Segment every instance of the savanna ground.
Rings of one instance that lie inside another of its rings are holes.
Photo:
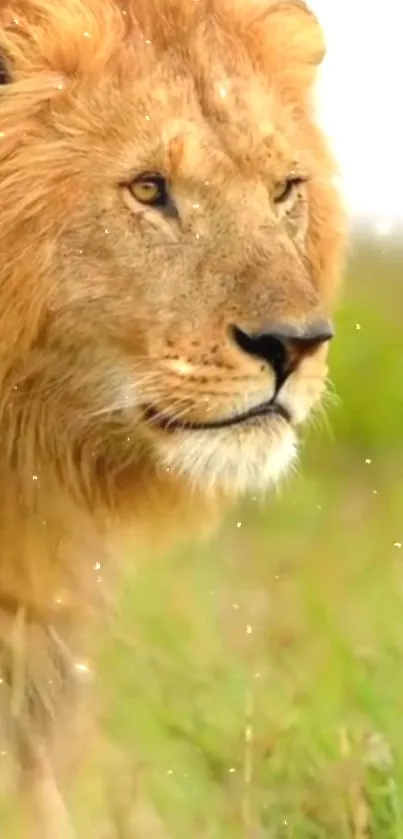
[[[120,613],[104,646],[101,664],[101,689],[109,709],[103,723],[117,750],[125,755],[124,770],[116,773],[107,793],[89,765],[80,787],[78,806],[79,836],[85,839],[100,801],[109,796],[119,839],[345,839],[403,839],[403,546],[403,339],[402,334],[403,254],[381,238],[371,247],[358,245],[351,259],[346,296],[338,318],[338,337],[331,351],[333,393],[325,422],[319,419],[307,434],[301,467],[264,505],[254,500],[236,511],[212,543],[183,550],[162,561],[152,560],[125,583]],[[137,810],[137,829],[131,829],[120,815],[129,800]]]

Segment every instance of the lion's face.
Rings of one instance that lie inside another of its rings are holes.
[[[28,36],[7,29],[10,74],[16,82],[3,88],[6,152],[0,160],[2,195],[9,193],[8,240],[20,230],[22,279],[32,270],[41,286],[35,336],[26,352],[25,374],[42,378],[44,396],[65,422],[106,440],[115,426],[135,459],[140,440],[158,468],[181,474],[199,486],[219,486],[230,492],[265,488],[286,468],[295,454],[297,428],[323,393],[331,315],[342,240],[340,212],[333,184],[333,168],[320,133],[312,122],[309,99],[318,49],[318,25],[299,3],[268,4],[264,16],[237,10],[208,21],[187,16],[194,2],[154,2],[167,15],[165,32],[144,10],[141,33],[135,20],[127,30],[119,7],[108,0],[103,22],[93,3],[75,2],[71,18],[45,1],[19,3]],[[14,282],[15,258],[2,274],[2,282]],[[35,84],[46,88],[38,107],[34,107]],[[102,37],[111,53],[101,63]],[[50,23],[33,13],[38,6],[48,14]],[[187,30],[176,22],[186,9]],[[69,50],[74,54],[73,69],[68,68]],[[272,41],[282,54],[276,62]],[[18,88],[33,86],[24,96]],[[67,42],[57,47],[57,34]],[[18,69],[20,52],[26,63]]]

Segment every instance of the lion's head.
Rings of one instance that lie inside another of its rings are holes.
[[[343,219],[334,185],[334,165],[312,111],[312,86],[324,49],[319,25],[299,0],[235,2],[231,0],[75,0],[11,0],[0,12],[1,85],[0,90],[0,184],[2,203],[0,234],[0,367],[3,386],[3,418],[20,436],[29,427],[37,457],[82,459],[84,454],[117,470],[143,457],[201,487],[216,486],[232,491],[265,488],[293,459],[297,427],[321,395],[326,374],[326,358],[343,238]]]

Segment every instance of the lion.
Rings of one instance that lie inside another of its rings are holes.
[[[315,16],[298,0],[144,0],[8,0],[0,9],[0,182],[1,186],[0,265],[0,606],[2,734],[25,788],[34,789],[40,837],[64,835],[57,792],[72,738],[72,707],[79,701],[89,627],[104,614],[99,569],[113,576],[121,558],[135,549],[191,534],[241,495],[266,492],[288,470],[298,454],[298,432],[325,390],[329,345],[345,247],[345,215],[338,189],[336,165],[315,114],[314,83],[326,48]]]

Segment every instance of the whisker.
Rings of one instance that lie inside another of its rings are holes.
[[[193,405],[189,403],[184,397],[182,400],[178,399],[171,403],[166,403],[163,409],[156,411],[149,420],[149,425],[156,424],[163,420],[167,429],[168,428],[175,424],[178,420],[182,420],[186,418],[192,409]]]
[[[156,372],[151,372],[146,374],[141,378],[124,387],[138,393],[140,396],[161,395],[161,389],[156,386],[161,375]],[[127,409],[133,405],[129,395],[126,393],[125,397],[120,397],[104,406],[88,412],[88,416],[95,417],[104,415]]]

